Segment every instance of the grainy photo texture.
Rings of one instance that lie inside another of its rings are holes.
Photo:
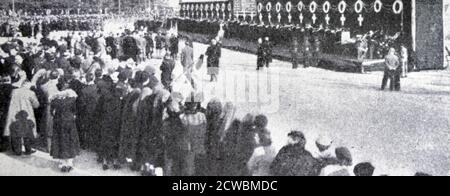
[[[0,176],[285,176],[450,176],[450,73],[447,68],[450,61],[450,0],[97,0],[0,0]],[[276,181],[248,185],[277,187]],[[181,182],[174,184],[174,191],[190,186]],[[226,189],[233,185],[225,182],[219,185]],[[209,189],[206,185],[198,184],[198,189]]]

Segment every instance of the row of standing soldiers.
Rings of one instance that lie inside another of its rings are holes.
[[[72,17],[60,16],[62,17],[48,18],[42,19],[32,18],[25,20],[21,20],[20,22],[12,20],[6,20],[0,24],[0,37],[12,37],[18,33],[20,33],[24,37],[36,37],[39,33],[43,36],[47,35],[53,31],[86,31],[99,30],[95,28],[101,27],[103,23],[103,19],[96,17]]]

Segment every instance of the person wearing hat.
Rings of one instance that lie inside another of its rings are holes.
[[[259,70],[265,66],[266,65],[265,60],[265,52],[266,52],[263,47],[263,40],[264,39],[260,38],[258,40],[257,58],[257,70]]]
[[[352,165],[353,160],[350,152],[347,148],[343,147],[339,147],[338,149],[337,147],[335,151],[336,155],[336,162],[328,162],[332,165],[328,165],[324,167],[321,171],[320,176],[350,176],[350,168]]]
[[[184,112],[182,106],[180,103],[183,98],[181,97],[182,95],[178,93],[172,93],[167,105],[167,111],[166,109],[167,117],[164,121],[163,126],[163,132],[165,136],[165,153],[167,157],[166,161],[166,174],[169,176],[181,176],[186,173],[182,172],[187,168],[186,161],[186,156],[188,153],[186,146],[185,148],[187,142],[189,141],[187,136],[188,136],[184,130],[184,126],[179,116]]]
[[[221,54],[221,48],[220,44],[218,44],[217,40],[213,39],[212,41],[211,39],[211,44],[208,48],[205,54],[207,57],[207,61],[208,75],[212,76],[211,77],[211,82],[217,82],[218,80],[219,70]]]
[[[185,73],[190,73],[193,65],[194,65],[194,53],[192,44],[190,40],[186,40],[185,42],[185,46],[182,50],[180,56],[181,65],[183,66],[183,70]]]
[[[154,42],[151,34],[147,33],[146,32],[144,37],[146,40],[146,53],[147,51],[146,57],[149,59],[151,59],[153,54],[154,46]]]
[[[103,170],[108,170],[112,164],[115,170],[120,168],[118,160],[118,153],[120,130],[121,108],[122,102],[121,97],[117,94],[116,87],[111,77],[106,74],[98,85],[100,95],[96,109],[98,116],[97,120],[99,124],[99,128],[100,136],[98,156],[101,161],[103,165]]]
[[[256,147],[258,147],[258,139],[254,126],[255,116],[249,112],[243,119],[238,131],[238,138],[236,142],[236,160],[237,166],[234,175],[239,176],[246,176],[250,175],[247,165],[253,154]]]
[[[273,47],[269,37],[265,37],[262,45],[265,51],[265,59],[264,61],[266,68],[269,68],[270,64],[272,61],[273,55],[273,51],[272,47]]]
[[[70,63],[72,68],[79,70],[81,70],[81,69],[83,62],[84,59],[83,58],[81,55],[81,52],[77,50],[75,53],[75,56],[69,60]]]
[[[333,140],[331,140],[328,136],[324,135],[319,135],[319,136],[316,140],[315,144],[315,148],[310,151],[314,157],[319,159],[322,158],[331,158],[335,157],[334,148],[332,148]]]
[[[272,175],[279,176],[318,176],[320,172],[320,167],[319,169],[320,162],[312,156],[310,152],[305,149],[306,141],[305,137],[303,133],[299,131],[293,131],[288,134],[289,140],[288,144],[280,150],[271,165],[270,169]]]
[[[59,92],[50,98],[51,108],[51,112],[54,118],[53,130],[51,142],[51,148],[50,155],[59,162],[58,168],[64,173],[72,171],[74,166],[73,161],[74,158],[79,155],[80,150],[78,133],[75,122],[76,118],[75,107],[76,109],[76,100],[78,96],[74,91],[69,88],[69,77],[64,76],[60,78],[59,77],[57,87]]]
[[[144,68],[144,72],[146,72],[148,74],[149,78],[149,82],[145,85],[153,90],[159,85],[161,85],[161,84],[157,77],[155,76],[156,70],[153,66],[149,65]]]
[[[51,147],[51,139],[53,131],[53,117],[51,113],[51,106],[50,102],[53,98],[59,91],[57,87],[58,81],[60,77],[60,73],[56,70],[51,70],[48,78],[49,80],[45,83],[40,86],[44,98],[41,104],[44,109],[43,116],[42,114],[40,126],[40,131],[44,133],[44,137],[48,138],[47,139],[47,143],[48,151],[50,151]]]
[[[95,136],[98,131],[100,131],[96,129],[96,118],[95,109],[98,103],[99,95],[97,86],[94,82],[95,77],[93,73],[87,73],[85,78],[86,80],[86,84],[82,90],[79,96],[77,103],[78,116],[80,124],[79,126],[80,140],[81,148],[90,150],[95,151],[95,149],[98,144],[95,143],[97,140]]]
[[[165,39],[161,32],[158,32],[157,36],[155,38],[155,42],[156,54],[157,58],[161,58],[162,54],[162,49],[164,48],[164,44],[166,43]]]
[[[172,58],[175,59],[176,59],[179,51],[179,41],[178,37],[174,34],[172,33],[170,36],[169,41],[170,45],[169,50]]]
[[[12,96],[12,92],[15,88],[11,85],[11,80],[10,76],[6,75],[0,75],[0,152],[3,152],[9,149],[9,138],[4,136],[3,132],[5,128],[7,116]]]
[[[272,144],[272,140],[269,132],[266,127],[268,122],[267,117],[263,115],[259,115],[255,117],[255,130],[257,134],[258,147],[254,150],[253,154],[248,163],[249,170],[251,175],[256,176],[270,176],[270,166],[274,159],[277,153]]]
[[[206,148],[207,156],[209,164],[208,173],[209,176],[217,176],[218,174],[220,163],[220,129],[223,122],[222,113],[222,109],[223,107],[221,101],[218,99],[212,99],[208,104],[206,110],[207,127]]]
[[[58,65],[56,61],[56,55],[53,53],[45,53],[45,62],[43,64],[45,69],[48,70],[54,70],[58,69]]]
[[[138,57],[139,50],[137,40],[134,38],[133,38],[131,34],[128,34],[128,35],[124,37],[122,44],[123,51],[124,55],[124,58],[127,59],[131,58],[136,62],[138,61],[137,57]]]
[[[18,46],[14,44],[8,44],[6,48],[6,52],[8,53],[8,57],[7,57],[3,60],[5,61],[4,64],[6,70],[8,71],[12,71],[12,66],[15,64],[17,55],[18,55]]]
[[[186,145],[182,149],[187,152],[185,158],[186,164],[182,174],[184,176],[198,176],[204,174],[204,168],[206,165],[205,160],[206,151],[205,147],[206,135],[206,127],[207,123],[205,114],[198,111],[198,107],[197,103],[193,102],[186,102],[186,111],[180,117],[181,120],[186,130],[184,130],[187,134],[188,141],[186,141]]]
[[[164,87],[169,91],[170,91],[171,93],[172,89],[171,85],[173,80],[172,75],[172,73],[175,67],[175,61],[169,56],[171,55],[166,54],[160,68],[161,72],[161,82]]]
[[[381,90],[384,90],[387,84],[388,80],[390,80],[390,89],[392,92],[395,88],[395,78],[397,69],[400,67],[400,60],[396,54],[396,52],[395,48],[391,48],[390,47],[389,52],[385,58],[385,66],[384,75],[382,81]]]
[[[16,62],[12,65],[11,72],[10,77],[11,75],[11,79],[12,85],[18,88],[22,87],[23,84],[27,81],[27,77],[25,72],[22,70],[20,64],[21,66],[22,57],[18,56],[16,58]]]
[[[353,172],[355,176],[373,176],[375,169],[375,168],[371,163],[367,162],[362,162],[364,163],[360,163],[355,166]]]

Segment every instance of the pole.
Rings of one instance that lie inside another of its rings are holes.
[[[118,0],[118,7],[119,11],[118,11],[120,15],[121,13],[121,0]]]
[[[15,0],[12,0],[12,11],[14,15],[15,13]]]

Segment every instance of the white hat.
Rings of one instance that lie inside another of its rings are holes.
[[[334,142],[327,136],[321,135],[317,138],[316,143],[323,146],[329,146]]]

